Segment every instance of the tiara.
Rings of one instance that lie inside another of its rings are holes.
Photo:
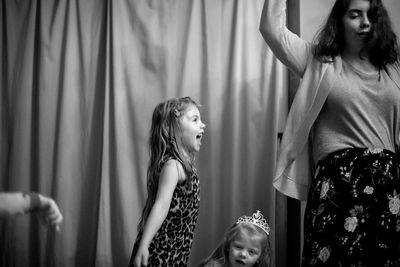
[[[251,217],[249,216],[245,216],[245,215],[241,217],[237,220],[236,224],[245,223],[250,223],[255,225],[259,227],[269,236],[270,228],[266,220],[263,216],[259,210],[257,210]]]

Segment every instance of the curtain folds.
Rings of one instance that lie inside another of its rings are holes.
[[[190,96],[202,105],[202,118],[207,126],[201,150],[196,159],[201,181],[201,207],[189,266],[194,266],[211,252],[228,228],[240,216],[260,209],[273,229],[271,236],[274,251],[275,231],[275,192],[271,184],[277,149],[277,135],[287,110],[287,71],[276,59],[263,41],[257,27],[264,0],[214,0],[190,1],[168,0],[101,0],[70,1],[35,0],[29,1],[7,0],[0,3],[0,76],[1,84],[0,191],[36,191],[52,197],[57,201],[64,216],[61,232],[56,233],[40,225],[33,216],[10,218],[0,222],[0,261],[5,266],[127,266],[136,233],[136,228],[146,197],[146,172],[148,157],[147,143],[153,109],[157,103],[173,97]]]

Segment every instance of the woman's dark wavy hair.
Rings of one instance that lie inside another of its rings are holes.
[[[379,69],[384,69],[386,65],[396,62],[399,58],[399,52],[396,35],[393,31],[388,13],[381,0],[366,0],[370,2],[370,9],[367,13],[371,23],[371,33],[367,42],[361,54],[366,50],[370,62]],[[344,33],[343,18],[352,0],[336,0],[324,26],[315,37],[316,45],[314,48],[314,55],[320,62],[332,62],[336,56],[340,55],[344,49]]]
[[[153,112],[149,143],[150,151],[150,159],[147,171],[147,199],[138,227],[138,231],[141,231],[154,204],[158,188],[159,177],[163,166],[165,162],[172,158],[178,160],[182,165],[184,170],[188,177],[188,182],[191,183],[191,174],[195,172],[194,163],[194,154],[190,154],[188,158],[183,156],[184,143],[182,141],[182,131],[180,125],[180,119],[188,107],[193,105],[200,109],[200,105],[189,97],[183,97],[179,98],[174,98],[161,103],[156,106]]]

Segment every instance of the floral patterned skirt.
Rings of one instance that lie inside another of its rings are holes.
[[[381,149],[352,148],[341,150],[333,153],[318,163],[308,198],[304,221],[304,241],[302,267],[313,266],[352,266],[387,267],[400,266],[400,193],[399,162],[398,155],[390,151]]]

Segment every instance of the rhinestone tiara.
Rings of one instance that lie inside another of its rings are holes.
[[[269,236],[270,228],[266,220],[263,216],[259,210],[258,210],[254,213],[253,213],[251,217],[249,216],[245,216],[245,215],[239,218],[238,219],[236,223],[236,224],[245,223],[250,223],[255,225],[259,227]]]

